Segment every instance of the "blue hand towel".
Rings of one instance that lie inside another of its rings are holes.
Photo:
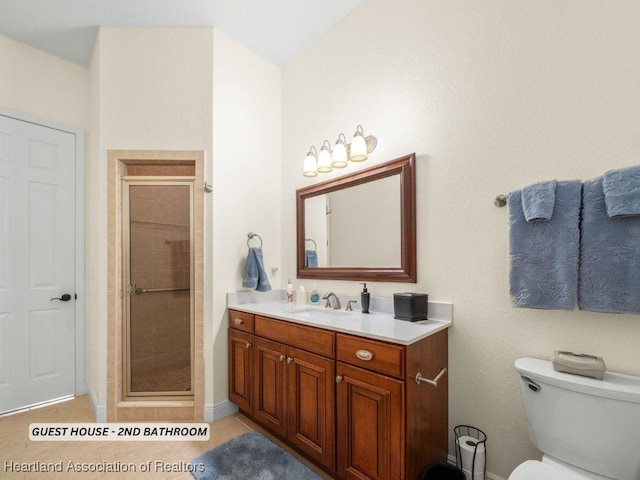
[[[318,263],[317,252],[314,250],[306,250],[305,252],[306,262],[306,266],[310,268],[316,268],[318,267]]]
[[[251,247],[248,251],[246,262],[243,275],[243,287],[253,289],[262,292],[266,292],[272,290],[264,267],[262,249],[258,247]]]
[[[553,212],[555,201],[556,180],[543,182],[528,186],[522,189],[522,205],[525,217],[527,222],[536,221],[547,221],[551,219]]]
[[[640,216],[621,218],[611,218],[607,213],[602,177],[592,181],[584,182],[583,187],[580,262],[580,276],[578,290],[578,305],[581,310],[618,313],[626,312],[640,314]]]
[[[610,217],[619,217],[640,215],[640,166],[636,166],[629,168],[609,171],[604,174],[602,182],[607,212]]]
[[[511,259],[510,292],[516,307],[552,309],[573,309],[576,303],[579,243],[579,221],[581,190],[581,181],[557,182],[555,193],[555,204],[551,220],[544,222],[527,222],[524,215],[521,191],[509,193],[507,201],[510,211],[510,243]]]

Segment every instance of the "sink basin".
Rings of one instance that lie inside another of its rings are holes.
[[[351,315],[355,313],[346,311],[329,309],[305,309],[291,312],[293,315],[305,318],[317,320],[333,320],[338,317],[342,317]]]

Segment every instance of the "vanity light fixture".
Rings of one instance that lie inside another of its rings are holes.
[[[361,162],[367,160],[368,156],[377,146],[377,138],[371,135],[364,136],[363,126],[358,125],[355,132],[351,143],[347,144],[344,134],[340,133],[332,151],[329,140],[324,140],[319,153],[314,146],[311,147],[304,161],[303,170],[303,175],[307,177],[315,177],[319,173],[329,173],[335,168],[343,168],[347,166],[349,162]]]
[[[318,166],[317,171],[320,173],[328,173],[332,171],[331,153],[331,146],[328,140],[325,139],[318,155]]]
[[[364,133],[361,125],[358,125],[356,131],[353,136],[350,147],[350,157],[351,161],[356,162],[364,161],[368,159],[366,142],[363,133]]]
[[[305,159],[303,169],[303,175],[307,177],[313,177],[317,176],[318,171],[317,158],[317,151],[315,146],[311,146],[309,151]]]
[[[348,156],[346,144],[346,139],[344,134],[340,133],[338,139],[335,144],[332,154],[332,162],[331,164],[333,168],[345,168],[348,164]]]

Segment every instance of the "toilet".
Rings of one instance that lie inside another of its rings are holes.
[[[640,377],[607,372],[602,380],[556,372],[553,368],[551,362],[532,358],[521,358],[514,363],[520,375],[521,389],[532,442],[543,454],[542,461],[528,460],[518,466],[509,476],[509,480],[640,480]]]

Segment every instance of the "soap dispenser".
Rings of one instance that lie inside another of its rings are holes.
[[[320,298],[320,296],[317,290],[316,285],[314,285],[311,293],[310,298],[311,303],[315,304],[319,302]]]
[[[370,295],[370,294],[367,289],[366,284],[367,283],[362,283],[363,285],[363,289],[361,293],[361,297],[362,313],[369,313]]]
[[[292,284],[290,279],[289,278],[287,285],[287,303],[293,303],[293,284]]]

